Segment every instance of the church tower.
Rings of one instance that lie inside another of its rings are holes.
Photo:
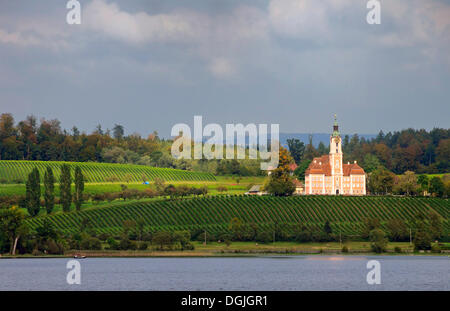
[[[339,131],[339,127],[337,122],[336,113],[334,116],[333,134],[330,137],[330,162],[333,179],[332,182],[332,193],[338,194],[342,194],[342,185],[343,167],[342,140]]]

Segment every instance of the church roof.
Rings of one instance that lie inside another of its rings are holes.
[[[310,164],[305,172],[305,175],[314,174],[324,175],[327,176],[331,176],[332,171],[329,159],[331,157],[328,155],[322,155],[324,156],[314,158]],[[358,175],[364,175],[365,173],[363,169],[356,163],[351,164],[343,164],[343,176]]]
[[[357,175],[364,175],[365,173],[363,169],[355,162],[356,163],[350,164],[344,164],[343,167],[343,172],[344,176]]]

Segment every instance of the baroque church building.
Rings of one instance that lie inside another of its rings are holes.
[[[343,164],[342,142],[335,114],[335,120],[333,128],[333,132],[330,138],[330,150],[329,154],[314,158],[305,172],[305,194],[320,195],[366,195],[366,178],[364,170],[355,162],[351,163]]]

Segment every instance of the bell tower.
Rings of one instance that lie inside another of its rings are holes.
[[[342,142],[339,131],[339,127],[337,121],[336,115],[335,113],[334,118],[333,132],[330,138],[330,154],[341,154],[342,156],[342,147],[341,142]]]
[[[330,164],[332,172],[331,171],[332,177],[332,194],[342,194],[342,185],[343,167],[342,140],[339,131],[339,126],[338,126],[336,114],[334,116],[333,134],[330,137]]]

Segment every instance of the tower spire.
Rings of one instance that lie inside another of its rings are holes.
[[[333,133],[332,135],[333,137],[340,136],[338,122],[337,123],[337,118],[336,114],[334,114],[334,118]]]

